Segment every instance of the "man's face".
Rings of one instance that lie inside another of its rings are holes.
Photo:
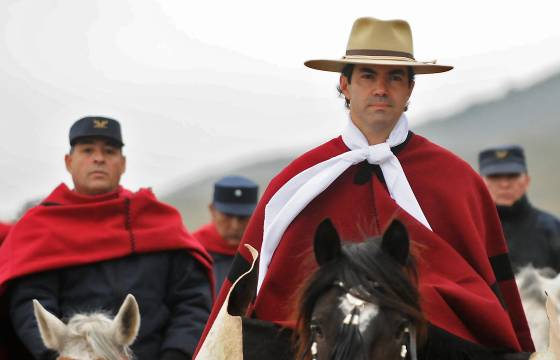
[[[525,194],[528,189],[530,178],[527,173],[511,173],[509,174],[501,174],[484,176],[484,180],[495,203],[501,206],[511,206]]]
[[[369,135],[378,134],[384,134],[388,135],[404,111],[414,86],[414,82],[409,82],[407,68],[403,66],[365,65],[355,65],[350,84],[345,76],[340,76],[340,88],[345,96],[350,102],[350,109],[351,119],[362,132],[370,139]]]
[[[213,223],[215,224],[218,232],[227,243],[229,246],[237,246],[240,242],[249,220],[250,216],[240,216],[224,213],[218,210],[211,204],[209,207]]]
[[[87,139],[77,141],[70,153],[65,156],[65,160],[67,171],[71,174],[75,189],[79,193],[87,195],[96,195],[110,192],[117,189],[120,179],[126,168],[126,160],[120,148],[103,139],[95,138],[85,138]]]

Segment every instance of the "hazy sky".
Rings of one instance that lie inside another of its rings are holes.
[[[153,186],[158,194],[174,186],[205,176],[208,170],[223,166],[224,171],[250,156],[267,156],[314,145],[336,134],[344,124],[346,116],[334,89],[338,75],[306,69],[302,63],[312,58],[338,58],[343,55],[352,22],[359,16],[372,16],[384,19],[402,18],[409,21],[413,32],[416,58],[456,66],[447,74],[418,76],[408,117],[413,125],[440,115],[461,110],[473,102],[492,99],[512,87],[526,86],[560,69],[560,28],[554,1],[473,1],[455,2],[433,1],[277,1],[97,0],[1,0],[0,8],[0,102],[3,112],[0,124],[0,219],[11,219],[25,200],[44,196],[61,181],[71,183],[62,162],[67,146],[67,132],[73,121],[87,114],[102,114],[117,118],[123,125],[129,167],[122,183],[128,187]]]
[[[177,28],[194,37],[208,43],[231,49],[284,66],[300,67],[303,60],[319,56],[338,57],[344,49],[351,24],[358,17],[371,16],[383,19],[406,19],[412,26],[417,58],[446,60],[493,52],[546,41],[553,52],[559,54],[560,27],[558,23],[558,11],[556,2],[547,0],[525,1],[491,1],[479,0],[446,2],[438,0],[411,1],[395,0],[390,1],[354,0],[345,1],[315,0],[308,1],[290,0],[273,2],[254,0],[228,1],[205,1],[193,6],[188,0],[159,0],[162,9]],[[546,49],[544,53],[532,55],[536,57],[549,55]]]

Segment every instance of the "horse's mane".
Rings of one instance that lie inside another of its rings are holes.
[[[400,266],[394,259],[379,249],[379,241],[372,239],[359,243],[347,243],[342,248],[342,256],[336,260],[322,266],[311,276],[300,290],[298,297],[296,332],[300,336],[295,339],[297,346],[297,359],[308,359],[309,346],[311,342],[310,324],[312,313],[318,299],[334,286],[336,281],[341,281],[349,288],[355,289],[359,297],[366,301],[374,301],[382,308],[390,309],[406,315],[416,327],[420,339],[424,339],[426,330],[425,321],[422,314],[419,301],[419,294],[416,287],[417,277],[416,268],[414,262],[410,257],[405,267]]]
[[[543,352],[548,349],[549,323],[545,308],[546,298],[546,293],[557,301],[560,299],[560,275],[558,275],[551,269],[537,269],[530,265],[520,269],[516,276],[516,280],[521,298],[523,307],[528,321],[534,343],[537,350]]]
[[[132,352],[128,346],[121,346],[116,343],[112,329],[113,323],[109,315],[103,312],[95,312],[87,314],[77,314],[71,317],[67,325],[67,348],[71,350],[74,346],[77,350],[84,347],[91,349],[92,353],[101,358],[108,360],[122,360],[124,354],[127,358],[132,359]]]

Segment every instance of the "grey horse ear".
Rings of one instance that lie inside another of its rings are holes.
[[[66,325],[54,315],[47,311],[35,298],[33,301],[34,313],[42,340],[45,346],[49,349],[54,350],[59,352],[62,348],[63,343],[66,331]]]
[[[410,245],[408,233],[403,223],[395,219],[391,223],[383,235],[381,245],[382,250],[396,260],[400,265],[405,266],[407,263],[409,256],[410,248],[409,250]]]
[[[314,241],[314,250],[317,263],[321,266],[341,256],[341,242],[337,231],[330,219],[327,218],[320,223],[316,231]]]
[[[139,330],[140,324],[140,314],[138,305],[133,295],[128,294],[113,321],[113,328],[115,339],[120,345],[127,346],[131,345],[134,341]]]

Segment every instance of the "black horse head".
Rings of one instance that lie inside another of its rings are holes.
[[[410,276],[415,276],[414,266],[409,250],[410,246],[408,234],[403,224],[397,220],[393,221],[382,236],[368,239],[361,243],[347,243],[343,245],[339,236],[331,221],[327,219],[320,224],[315,234],[314,249],[317,262],[320,266],[307,283],[302,293],[298,307],[298,323],[297,327],[300,359],[319,359],[393,360],[405,358],[406,352],[403,347],[409,337],[408,329],[416,329],[422,333],[425,328],[425,322],[420,309],[418,292]]]

